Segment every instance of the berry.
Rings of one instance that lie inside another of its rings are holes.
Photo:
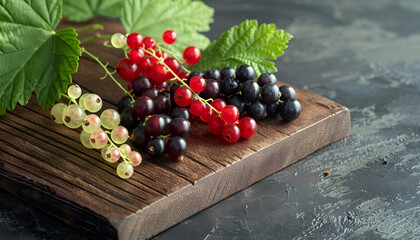
[[[164,82],[160,84],[156,84],[155,83],[154,88],[160,92],[160,91],[167,90],[168,86],[168,82],[166,82],[168,81]]]
[[[187,72],[181,72],[177,74],[178,76],[181,80],[183,79],[187,79],[189,75]]]
[[[220,92],[226,96],[229,96],[238,92],[240,88],[240,86],[239,81],[232,77],[227,77],[225,78],[224,78],[220,85]]]
[[[193,99],[193,95],[191,91],[187,88],[185,87],[181,87],[177,89],[174,95],[174,99],[177,105],[181,107],[185,107],[190,105],[192,103]]]
[[[206,79],[206,86],[205,90],[200,93],[200,96],[205,99],[209,99],[212,98],[214,99],[219,97],[219,85],[217,81],[208,79],[207,81]]]
[[[145,54],[143,50],[141,49],[133,49],[129,52],[128,56],[131,61],[137,64],[140,64],[143,59],[145,58]]]
[[[150,50],[153,49],[153,51],[156,47],[156,40],[155,42],[154,38],[150,37],[145,37],[142,42],[144,47],[146,50]]]
[[[166,70],[165,66],[159,63],[156,63],[152,65],[150,73],[151,77],[153,81],[154,82],[160,84],[166,81],[167,79]]]
[[[213,116],[213,110],[208,106],[207,105],[205,109],[200,116],[200,119],[204,122],[208,122]]]
[[[131,33],[127,38],[127,44],[130,49],[138,49],[142,46],[143,38],[139,33]]]
[[[128,155],[131,151],[132,153],[132,150],[130,146],[131,145],[125,144],[121,145],[119,148],[121,153],[126,154]]]
[[[236,79],[243,83],[249,80],[253,80],[255,76],[255,72],[253,68],[251,66],[247,65],[242,65],[237,68],[235,73]]]
[[[215,99],[211,102],[211,106],[213,106],[216,110],[221,111],[223,110],[221,109],[224,109],[227,105],[225,101],[221,99]]]
[[[232,124],[236,123],[236,122],[239,118],[239,111],[237,107],[233,105],[229,105],[225,107],[224,107],[220,114],[223,121],[228,124]]]
[[[82,126],[82,122],[86,116],[86,115],[82,108],[81,109],[78,105],[72,104],[67,107],[63,109],[62,116],[62,120],[65,126],[66,125],[68,127],[73,129],[78,128],[81,126]]]
[[[107,129],[113,129],[119,125],[120,123],[120,116],[118,112],[116,110],[112,109],[106,109],[101,113],[100,118],[102,126]]]
[[[51,110],[51,116],[52,120],[53,120],[58,124],[63,124],[63,120],[62,116],[63,111],[67,108],[67,105],[62,103],[58,103],[54,105]]]
[[[165,127],[163,132],[162,135],[168,135],[169,133],[169,125],[172,121],[172,118],[167,115],[163,114],[161,114],[161,117],[164,119],[165,123]]]
[[[170,100],[171,99],[171,95],[170,91],[166,90],[162,90],[164,91],[159,92],[159,95],[166,97]]]
[[[164,96],[160,95],[158,95],[152,99],[154,104],[154,112],[157,114],[169,114],[171,110],[171,103],[170,99]]]
[[[99,117],[95,114],[89,114],[83,119],[82,126],[83,130],[88,133],[91,133],[101,128],[101,121]]]
[[[261,99],[264,104],[269,105],[277,101],[279,101],[278,100],[280,96],[279,88],[276,84],[270,83],[266,83],[261,89]]]
[[[277,101],[267,106],[267,117],[274,117],[279,113],[279,109],[281,104]]]
[[[192,90],[198,93],[204,91],[206,87],[206,83],[205,79],[199,76],[192,77],[189,84]]]
[[[199,61],[201,57],[201,53],[199,49],[198,48],[193,46],[188,46],[183,52],[183,58],[186,62],[186,64],[191,65],[197,64]]]
[[[100,149],[104,147],[108,142],[108,137],[106,133],[102,130],[101,129],[95,131],[90,134],[90,143],[94,149]]]
[[[243,97],[242,95],[236,94],[229,98],[228,101],[229,105],[233,105],[237,107],[239,111],[240,115],[241,114],[245,111],[246,101]]]
[[[191,119],[190,118],[190,114],[188,110],[189,109],[178,107],[177,107],[172,111],[171,116],[173,118],[183,118],[187,120]]]
[[[280,105],[279,110],[280,115],[284,121],[288,122],[296,119],[300,116],[301,110],[302,109],[301,106],[300,102],[295,99],[289,99],[284,102],[284,103]]]
[[[210,69],[209,69],[205,72],[204,77],[206,79],[208,79],[221,80],[221,76],[220,72],[216,69],[212,69],[214,68]]]
[[[76,99],[80,97],[82,92],[82,90],[79,85],[75,84],[76,85],[71,85],[68,89],[68,91],[67,91],[70,98]]]
[[[163,134],[164,131],[166,126],[166,123],[164,119],[161,115],[151,115],[146,119],[144,123],[145,133],[149,136],[153,137],[157,137]]]
[[[103,103],[101,98],[96,94],[87,94],[83,99],[83,103],[79,105],[84,106],[84,108],[90,112],[94,113],[99,111],[102,107]],[[80,99],[81,101],[82,99],[83,95]]]
[[[291,99],[296,99],[296,94],[295,89],[290,86],[284,85],[279,88],[279,89],[281,93],[280,99],[281,101],[285,101]]]
[[[204,74],[202,72],[196,71],[194,71],[190,73],[187,78],[187,84],[189,85],[191,79],[196,76],[204,77]]]
[[[260,93],[260,89],[259,85],[255,82],[251,80],[248,80],[243,84],[241,88],[241,92],[243,97],[246,101],[251,102],[258,98],[258,97]]]
[[[169,132],[171,135],[172,136],[177,136],[185,138],[189,135],[191,128],[190,122],[182,118],[174,118],[169,125]]]
[[[240,130],[238,126],[231,124],[233,125],[225,125],[222,131],[222,133],[224,140],[230,143],[234,143],[238,141],[240,137]]]
[[[90,133],[88,133],[84,131],[83,130],[80,134],[80,140],[83,146],[89,149],[92,149],[93,147],[90,142]]]
[[[131,177],[133,175],[134,171],[133,166],[130,164],[124,161],[120,163],[119,163],[116,170],[119,177],[123,179],[127,179]]]
[[[120,123],[121,126],[123,126],[129,130],[131,130],[138,126],[139,122],[139,120],[135,115],[134,109],[131,107],[129,107],[122,111],[120,118],[121,118]]]
[[[195,115],[196,116],[201,116],[201,115],[204,111],[206,109],[206,105],[204,103],[197,99],[192,102],[190,106],[190,110],[191,114]]]
[[[136,151],[132,151],[127,154],[129,159],[132,161],[132,166],[136,166],[140,165],[140,164],[142,161],[142,157],[140,153]]]
[[[215,116],[209,121],[208,122],[208,126],[211,133],[215,135],[221,135],[224,127],[225,123],[219,116]]]
[[[150,59],[151,58],[143,58],[137,63],[140,73],[145,74],[149,74],[151,70],[152,63]]]
[[[153,113],[154,109],[154,107],[152,99],[146,96],[141,96],[137,98],[134,104],[134,112],[137,117],[141,119],[145,119],[146,117],[147,116]]]
[[[117,104],[118,111],[120,114],[127,108],[131,106],[133,102],[132,101],[130,97],[128,96],[123,96],[119,101]]]
[[[270,73],[262,73],[258,78],[257,82],[260,87],[262,87],[266,84],[270,83],[275,84],[277,83],[277,80],[274,74]]]
[[[158,58],[162,58],[165,59],[169,56],[168,55],[165,51],[159,50],[160,51],[156,51],[155,53]],[[160,59],[152,58],[155,60],[159,60]]]
[[[164,62],[176,75],[180,70],[181,65],[180,64],[176,59],[172,57],[169,57],[165,59]],[[169,71],[170,77],[171,75],[170,79],[171,78],[173,77],[171,73]]]
[[[112,35],[111,40],[111,44],[114,48],[118,48],[119,49],[124,47],[126,43],[126,38],[124,34],[120,33],[116,33]]]
[[[128,130],[125,127],[121,126],[116,126],[111,132],[111,139],[117,144],[122,144],[126,142],[129,136]]]
[[[231,67],[226,67],[224,68],[220,71],[221,77],[222,80],[228,77],[234,77],[235,75],[235,69]]]
[[[173,137],[167,142],[166,147],[166,152],[168,155],[170,159],[175,161],[178,160],[182,160],[183,156],[186,154],[187,150],[187,144],[185,140],[181,137],[176,137],[178,136],[174,137]]]
[[[132,134],[130,137],[130,138],[132,141],[133,146],[138,149],[142,149],[146,145],[150,138],[145,132],[145,130],[144,126],[141,125],[139,126],[133,130]]]
[[[139,76],[141,77],[135,79],[132,83],[132,85],[133,91],[136,96],[141,96],[144,92],[152,87],[152,85],[147,77],[143,76]]]
[[[147,90],[140,96],[146,96],[152,99],[159,95],[159,91],[158,90],[154,88],[151,88]]]
[[[158,137],[157,138],[153,138],[148,141],[147,146],[147,151],[150,157],[155,158],[159,158],[163,156],[165,152],[165,144],[162,138]]]
[[[257,131],[257,125],[256,121],[252,118],[248,117],[244,117],[239,121],[238,126],[240,130],[240,136],[244,138],[249,138],[253,136]]]
[[[124,58],[119,61],[116,68],[117,72],[121,78],[129,82],[131,82],[140,75],[140,68],[133,62],[129,59],[128,58]]]
[[[263,119],[266,115],[266,105],[262,103],[258,100],[256,100],[252,102],[247,106],[246,107],[247,116],[248,116],[258,121]]]
[[[172,30],[168,30],[164,32],[162,36],[162,40],[167,44],[172,44],[176,41],[177,33]]]

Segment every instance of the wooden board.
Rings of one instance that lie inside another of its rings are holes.
[[[348,135],[350,128],[350,114],[348,109],[314,93],[296,88],[298,99],[301,103],[303,111],[299,119],[289,123],[285,123],[278,119],[259,121],[257,134],[249,140],[241,139],[237,144],[227,144],[218,136],[211,135],[204,124],[197,122],[192,123],[192,133],[188,139],[188,155],[182,162],[170,162],[165,158],[158,160],[149,159],[143,153],[144,160],[130,180],[120,180],[115,173],[116,165],[102,161],[99,151],[85,149],[79,142],[79,130],[72,130],[52,122],[47,111],[43,111],[32,98],[27,106],[18,106],[15,110],[0,117],[0,187],[23,199],[67,223],[88,233],[96,238],[113,239],[138,239],[149,238],[238,191],[287,166],[321,148]],[[99,66],[84,55],[80,61],[79,72],[74,75],[74,80],[86,91],[99,93],[103,98],[105,107],[113,107],[122,95],[110,80],[98,80],[104,73]],[[95,43],[84,46],[112,66],[122,57],[120,52]],[[118,22],[104,21],[109,33],[124,30]]]

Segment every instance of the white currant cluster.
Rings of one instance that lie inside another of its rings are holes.
[[[133,166],[137,166],[142,162],[142,157],[140,153],[136,151],[132,151],[130,146],[125,143],[129,136],[128,130],[124,126],[119,126],[120,122],[120,115],[116,110],[110,109],[105,109],[99,117],[96,113],[102,108],[102,99],[96,94],[88,93],[82,94],[81,88],[77,85],[71,85],[68,89],[69,104],[59,103],[55,104],[51,110],[52,119],[59,124],[63,124],[68,127],[74,129],[81,127],[83,129],[80,135],[80,140],[83,146],[90,149],[101,149],[101,154],[103,159],[111,163],[115,163],[122,159],[117,168],[117,175],[124,179],[130,178],[134,171]],[[87,115],[85,111],[91,112]]]

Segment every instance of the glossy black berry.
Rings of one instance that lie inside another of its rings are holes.
[[[221,73],[221,78],[222,80],[226,78],[227,77],[235,77],[235,69],[231,67],[226,67],[222,69],[221,68],[220,75]]]
[[[120,119],[120,125],[125,127],[128,131],[130,131],[137,127],[139,123],[140,119],[136,117],[134,110],[132,107],[129,107],[125,109],[124,110],[121,114]]]
[[[147,151],[149,156],[153,158],[160,158],[164,155],[165,151],[165,143],[163,139],[159,137],[157,137],[149,140],[147,144]]]
[[[130,137],[132,143],[135,148],[139,149],[143,149],[146,145],[150,138],[145,132],[145,129],[143,125],[139,125],[138,127],[134,129]]]
[[[155,115],[157,114],[147,117],[144,123],[145,133],[149,136],[153,137],[157,137],[161,135],[163,135],[165,129],[166,123],[164,119],[161,115]]]
[[[237,94],[230,97],[228,101],[229,105],[233,105],[237,107],[241,115],[245,110],[246,100],[239,94]]]
[[[290,121],[297,119],[300,115],[302,109],[299,101],[295,99],[288,99],[290,100],[286,100],[283,104],[282,103],[279,109],[280,116],[281,116],[283,120],[287,122]]]
[[[152,84],[151,84],[149,79],[148,78],[144,76],[140,76],[140,77],[135,79],[132,83],[132,85],[133,91],[136,96],[140,96],[147,90],[151,88],[152,88]]]
[[[171,97],[171,95],[169,90],[166,90],[159,92],[159,95],[167,97],[169,100]]]
[[[232,95],[238,92],[240,88],[239,80],[238,82],[234,77],[227,77],[223,79],[223,80],[220,84],[220,91],[223,95],[228,96]]]
[[[182,160],[183,156],[186,154],[187,150],[187,144],[185,140],[185,139],[175,136],[177,137],[173,137],[167,142],[166,147],[166,152],[171,160],[177,161],[178,160]]]
[[[143,93],[141,96],[148,96],[148,97],[153,99],[155,97],[159,95],[159,91],[158,90],[154,88],[149,88],[151,89],[148,89],[144,92]]]
[[[215,80],[210,79],[206,80],[206,86],[205,90],[200,93],[200,96],[205,99],[207,99],[211,98],[215,99],[219,97],[220,90],[218,82]]]
[[[279,113],[279,109],[281,104],[277,101],[267,106],[267,117],[274,117]]]
[[[259,85],[255,82],[251,80],[248,80],[243,84],[241,88],[241,92],[243,97],[246,101],[250,102],[254,101],[258,97],[260,93],[260,89]]]
[[[261,87],[268,83],[276,84],[277,82],[277,80],[274,74],[270,73],[265,73],[261,74],[258,78],[257,82],[260,87]]]
[[[129,96],[125,96],[121,98],[117,104],[118,111],[120,114],[127,108],[131,106],[132,106],[133,103],[130,97]]]
[[[247,105],[246,108],[247,116],[248,116],[256,120],[256,121],[261,120],[266,116],[266,105],[261,102],[262,101],[256,100]]]
[[[284,85],[279,88],[281,95],[280,100],[284,101],[290,99],[296,99],[296,93],[294,89],[290,86]]]
[[[261,89],[261,99],[264,104],[269,105],[277,101],[278,101],[280,95],[279,88],[278,86],[272,83],[266,83]]]
[[[188,137],[189,133],[190,133],[191,127],[190,122],[182,118],[174,118],[169,125],[169,132],[171,135],[172,136],[178,136],[184,138]]]
[[[204,78],[207,79],[212,79],[220,81],[221,80],[221,76],[220,72],[216,69],[215,69],[211,68],[213,69],[208,69],[204,74]]]
[[[187,120],[191,119],[190,118],[190,114],[187,108],[176,107],[176,108],[172,110],[171,116],[173,119],[176,118],[183,118]]]
[[[163,114],[161,114],[161,115],[165,122],[165,127],[162,135],[168,135],[169,133],[169,124],[171,123],[172,119],[170,116]]]
[[[164,96],[160,95],[158,95],[152,99],[154,104],[154,110],[155,114],[170,114],[171,108],[171,103],[170,99]]]
[[[245,82],[249,80],[253,80],[255,76],[255,72],[253,68],[251,66],[247,65],[241,65],[236,69],[235,74],[236,79],[240,81],[241,83]]]

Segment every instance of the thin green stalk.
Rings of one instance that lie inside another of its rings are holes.
[[[71,102],[77,105],[78,105],[77,101],[66,94],[62,94],[62,96],[66,98]]]
[[[119,88],[121,88],[126,95],[130,96],[131,100],[134,101],[136,101],[135,100],[131,93],[126,90],[114,77],[111,72],[110,73],[106,65],[101,62],[98,58],[91,53],[86,50],[86,49],[82,47],[81,50],[81,52],[86,54],[93,59],[104,69],[106,73],[105,77],[108,76],[110,77]]]
[[[181,62],[178,58],[176,53],[172,52],[167,49],[162,47],[159,44],[158,47],[159,49],[164,51],[170,54],[180,63],[181,67],[185,72],[190,73],[190,71],[186,68],[185,67],[182,63],[184,62],[182,60]]]
[[[111,35],[107,35],[95,34],[94,36],[90,37],[80,40],[81,44],[84,44],[98,40],[105,39],[110,39],[111,37]]]
[[[90,32],[90,31],[99,30],[97,29],[102,30],[104,29],[104,26],[100,24],[93,24],[77,29],[76,31],[78,35],[79,35]]]

